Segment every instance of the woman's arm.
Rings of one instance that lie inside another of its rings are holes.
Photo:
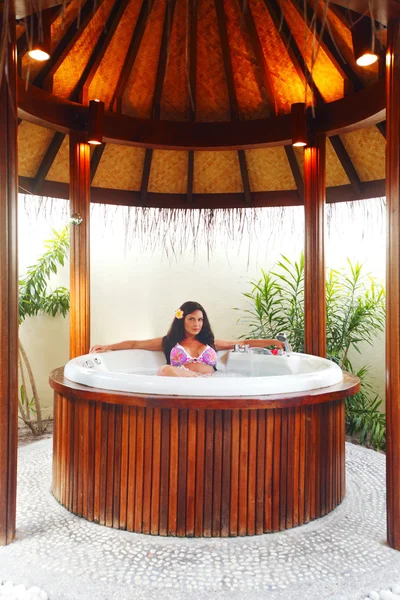
[[[247,344],[251,347],[264,347],[272,345],[276,346],[279,348],[284,349],[284,343],[276,339],[249,339],[247,340],[237,340],[233,341],[221,340],[215,340],[215,346],[217,350],[228,350],[234,348],[234,345],[237,344],[243,345]]]
[[[99,353],[114,350],[141,349],[145,350],[158,351],[162,351],[162,338],[152,338],[154,339],[143,340],[139,341],[131,340],[124,341],[108,345],[95,345],[90,348],[90,353]]]

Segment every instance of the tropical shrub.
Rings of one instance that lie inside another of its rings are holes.
[[[53,229],[53,237],[44,243],[46,250],[36,263],[28,268],[26,273],[19,281],[19,324],[21,325],[27,317],[32,317],[42,313],[54,317],[58,314],[66,316],[69,310],[69,290],[61,286],[52,291],[48,289],[50,277],[57,272],[59,265],[63,266],[69,254],[69,230],[67,226],[59,233]],[[39,435],[45,432],[46,425],[42,420],[41,403],[31,365],[26,352],[19,339],[19,370],[21,379],[20,396],[18,400],[20,417],[31,430],[34,435]]]
[[[360,392],[354,396],[346,399],[346,427],[349,434],[358,434],[360,443],[368,443],[377,449],[385,446],[385,417],[380,410],[382,400],[368,380],[369,370],[367,365],[356,371],[350,359],[351,350],[360,353],[360,344],[366,342],[372,346],[377,335],[384,330],[385,318],[385,289],[373,278],[363,272],[361,264],[348,261],[349,271],[327,269],[326,285],[327,357],[337,363],[341,368],[357,375],[361,382]],[[271,272],[262,271],[262,277],[257,281],[251,281],[252,289],[243,295],[249,300],[250,305],[239,320],[248,326],[246,337],[259,338],[257,337],[274,338],[281,330],[288,334],[293,351],[304,352],[304,254],[298,261],[292,262],[284,255]]]

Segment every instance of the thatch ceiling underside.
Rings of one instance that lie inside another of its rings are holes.
[[[243,184],[237,151],[194,151],[193,194],[211,194],[244,193]],[[130,146],[107,144],[104,148],[92,181],[92,186],[114,190],[140,191],[146,150]],[[286,148],[279,146],[266,149],[246,150],[245,154],[251,192],[290,190],[296,190],[297,186]],[[366,129],[360,129],[337,136],[354,164],[356,175],[361,183],[385,179],[385,137],[374,127]],[[153,150],[147,191],[162,194],[186,194],[188,179],[188,152]],[[19,126],[18,142],[19,146],[19,176],[34,179],[55,132],[24,121]],[[327,188],[348,185],[352,183],[329,138],[327,142],[327,167],[326,172]],[[69,162],[68,135],[63,141],[45,178],[46,181],[69,183]],[[294,154],[301,175],[303,164],[303,149],[295,149]]]
[[[257,119],[289,113],[292,103],[305,101],[308,105],[321,106],[375,83],[380,76],[377,64],[365,69],[357,66],[353,54],[350,12],[322,1],[306,3],[300,0],[87,0],[73,0],[62,9],[50,8],[52,51],[51,60],[44,65],[31,60],[27,52],[32,21],[20,21],[17,27],[20,73],[24,79],[62,98],[85,104],[96,97],[104,102],[106,110],[153,120],[214,122]],[[302,194],[302,153],[283,146],[253,150],[197,151],[147,150],[130,146],[108,144],[92,152],[92,187],[140,192],[144,202],[147,193],[188,195],[215,194],[243,194],[248,203],[253,193],[292,191]],[[327,187],[351,186],[358,197],[364,183],[384,180],[385,174],[385,150],[384,127],[375,127],[332,136],[327,145]],[[22,120],[19,127],[19,175],[32,181],[30,188],[39,194],[45,182],[68,183],[68,137]],[[378,46],[385,43],[384,29],[376,32]]]
[[[143,0],[106,0],[90,1],[72,0],[58,16],[54,14],[51,29],[52,46],[57,57],[50,68],[32,60],[26,52],[22,51],[21,74],[23,78],[52,90],[58,97],[69,98],[77,88],[87,90],[87,97],[103,100],[107,110],[112,109],[112,99],[119,98],[122,113],[151,119],[154,107],[157,73],[164,58],[162,89],[160,95],[161,119],[189,120],[191,109],[197,121],[231,120],[232,102],[227,62],[230,61],[239,118],[248,119],[265,117],[272,112],[288,113],[293,102],[312,101],[310,86],[305,85],[305,68],[313,75],[309,80],[326,103],[343,97],[346,87],[363,87],[378,79],[378,65],[360,69],[354,61],[349,19],[332,4],[324,17],[322,4],[316,14],[313,23],[304,19],[302,0],[215,0]],[[82,83],[81,77],[95,57],[96,65]],[[320,35],[314,40],[310,27],[322,27]],[[18,33],[23,51],[24,26],[18,25]],[[61,52],[61,44],[68,37],[70,43],[66,51]],[[189,22],[195,10],[196,28],[192,30]],[[195,88],[190,90],[190,71],[194,72]],[[112,33],[104,40],[105,34],[112,27]],[[355,76],[344,70],[345,64]]]

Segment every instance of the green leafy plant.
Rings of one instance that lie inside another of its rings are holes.
[[[69,290],[61,286],[52,291],[48,289],[50,277],[57,273],[59,265],[63,266],[69,254],[69,230],[67,225],[61,232],[53,231],[53,237],[44,243],[46,250],[36,263],[28,268],[25,276],[19,279],[19,323],[22,324],[25,319],[40,314],[46,314],[53,317],[59,314],[66,316],[69,310]],[[20,395],[18,400],[20,417],[31,430],[35,436],[44,433],[46,427],[42,418],[41,405],[36,383],[28,356],[20,340],[19,341],[19,369],[21,378]],[[32,394],[27,393],[29,388]]]
[[[377,283],[375,279],[363,273],[361,264],[348,261],[349,271],[331,269],[327,270],[326,285],[327,356],[342,368],[356,374],[360,378],[361,384],[360,392],[346,400],[346,426],[349,434],[359,434],[360,443],[368,443],[377,449],[385,446],[385,416],[379,411],[383,400],[374,391],[368,380],[369,372],[365,365],[356,372],[350,360],[351,350],[360,353],[360,344],[366,342],[372,346],[377,335],[384,330],[385,318],[385,294],[383,286]],[[257,281],[251,281],[252,290],[244,295],[249,300],[250,307],[245,309],[243,315],[239,320],[248,326],[246,337],[274,337],[281,331],[288,332],[293,351],[304,352],[304,254],[294,263],[283,255],[272,272],[262,271],[262,277]]]

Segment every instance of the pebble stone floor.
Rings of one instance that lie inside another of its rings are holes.
[[[347,443],[347,494],[343,503],[329,515],[312,523],[284,532],[254,537],[223,539],[183,539],[155,537],[114,530],[88,522],[71,514],[57,503],[50,492],[52,440],[46,439],[20,448],[17,533],[16,543],[0,548],[0,583],[8,580],[28,587],[37,586],[46,592],[50,600],[209,600],[253,600],[263,598],[271,600],[312,599],[355,600],[368,598],[393,600],[400,597],[390,592],[390,588],[400,593],[400,554],[386,545],[385,501],[385,455]]]

